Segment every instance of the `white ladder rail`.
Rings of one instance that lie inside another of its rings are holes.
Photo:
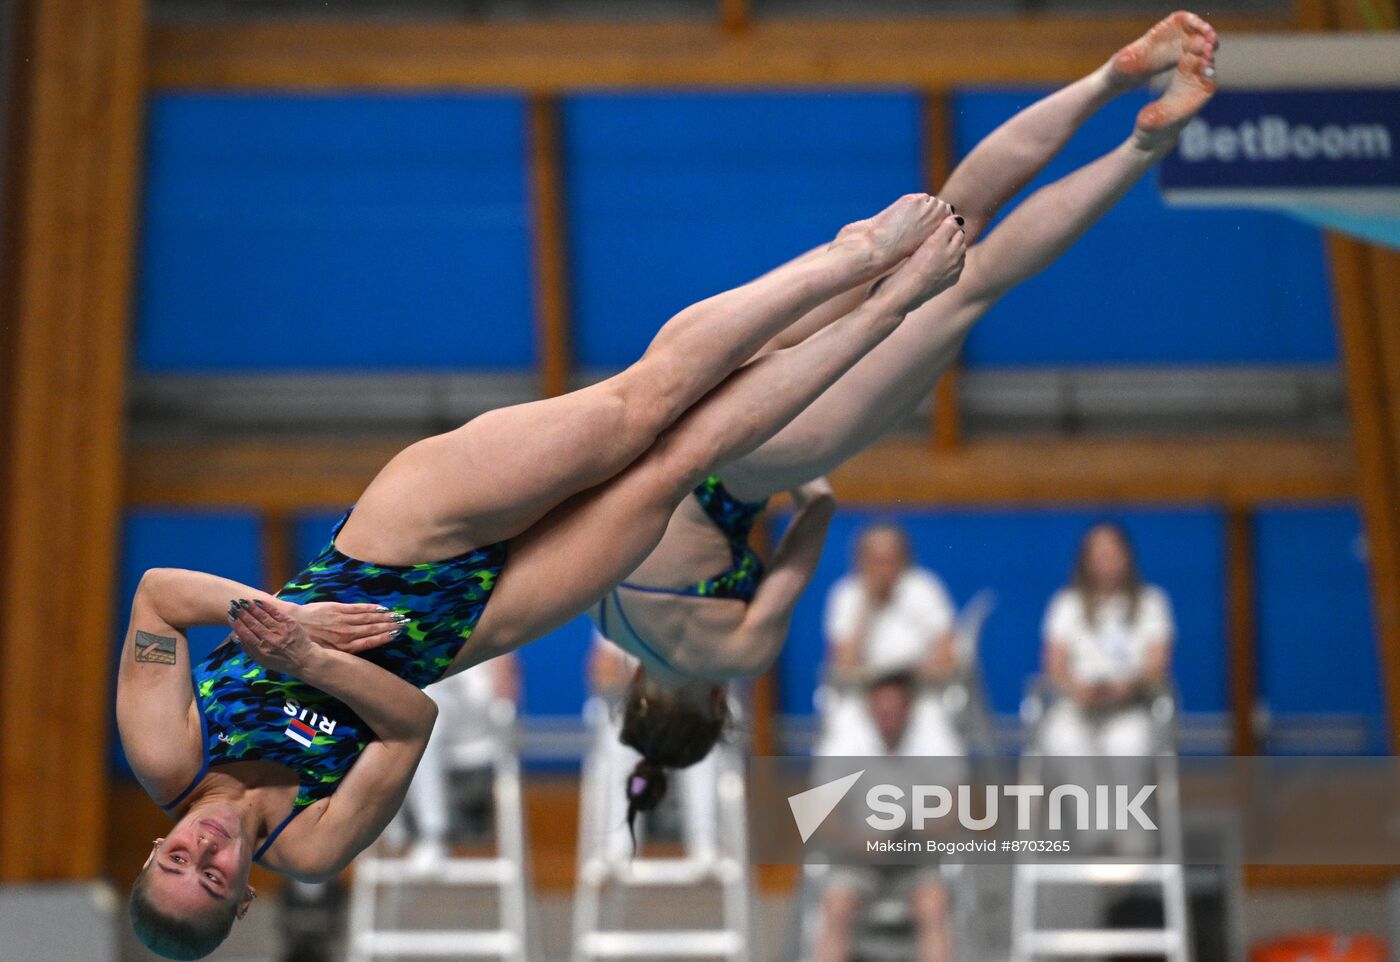
[[[731,745],[715,747],[718,770],[716,783],[719,851],[711,858],[688,856],[666,858],[640,857],[619,859],[608,847],[608,835],[616,827],[608,824],[609,792],[621,791],[625,772],[611,772],[608,740],[616,737],[607,704],[594,698],[584,710],[593,736],[584,762],[581,789],[578,871],[573,918],[573,961],[582,962],[603,959],[650,958],[724,958],[730,962],[749,962],[751,881],[747,861],[748,845],[743,756]],[[606,892],[610,886],[620,890],[696,886],[709,882],[720,885],[723,929],[675,930],[604,929],[602,917]]]
[[[513,705],[502,700],[492,705],[491,717],[499,742],[496,752],[484,754],[478,745],[465,752],[452,752],[452,770],[487,766],[491,769],[496,855],[480,857],[448,857],[427,871],[414,867],[406,857],[380,855],[381,839],[355,861],[350,908],[348,962],[372,962],[404,956],[446,959],[498,959],[504,962],[529,962],[529,885],[520,764],[516,743]],[[493,929],[401,929],[404,890],[417,884],[459,888],[488,887],[497,889],[498,927]]]
[[[1138,954],[1158,955],[1169,962],[1192,962],[1193,953],[1186,896],[1179,786],[1175,754],[1164,750],[1156,755],[1161,850],[1158,862],[1100,861],[1082,864],[1028,859],[1016,863],[1013,878],[1012,921],[1012,962],[1033,962],[1037,959]],[[1163,911],[1163,926],[1149,929],[1047,929],[1038,927],[1040,887],[1045,886],[1130,886],[1150,883],[1160,887]],[[1164,747],[1170,743],[1170,729],[1175,707],[1169,694],[1160,695],[1151,708],[1159,731],[1158,743]],[[1027,743],[1032,750],[1022,757],[1022,783],[1043,784],[1045,757],[1033,752],[1036,741],[1034,731]],[[1022,709],[1029,728],[1036,729],[1045,714],[1043,702]],[[1044,697],[1033,693],[1027,704]]]

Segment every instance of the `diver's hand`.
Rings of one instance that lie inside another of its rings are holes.
[[[303,678],[306,670],[314,661],[320,650],[311,640],[305,628],[295,619],[260,600],[235,599],[229,606],[229,621],[235,637],[249,657],[265,668]]]
[[[831,485],[825,476],[820,476],[790,490],[789,494],[798,508],[808,504],[825,501],[835,502],[835,494]]]
[[[377,647],[395,639],[402,633],[407,618],[385,607],[374,604],[346,604],[335,602],[314,602],[303,605],[287,602],[278,602],[269,606],[299,623],[314,645],[353,653]]]

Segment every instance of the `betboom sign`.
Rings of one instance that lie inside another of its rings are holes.
[[[1221,92],[1184,131],[1177,148],[1164,162],[1160,171],[1163,192],[1277,190],[1400,189],[1400,89],[1340,89],[1336,90]]]

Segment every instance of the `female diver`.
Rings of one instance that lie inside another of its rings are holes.
[[[626,782],[630,817],[655,806],[666,791],[665,768],[690,766],[704,757],[726,728],[726,699],[717,696],[724,680],[761,674],[771,665],[786,637],[792,610],[816,567],[834,502],[822,476],[915,410],[954,359],[969,329],[1011,288],[1040,272],[1068,248],[1172,148],[1179,134],[1212,96],[1216,34],[1204,19],[1178,11],[1121,50],[1100,69],[1017,114],[977,146],[951,175],[943,194],[965,218],[969,244],[986,231],[1001,207],[1043,169],[1084,121],[1111,99],[1168,70],[1175,70],[1162,97],[1142,110],[1130,138],[1107,155],[1025,199],[987,239],[970,247],[960,283],[921,308],[771,439],[724,465],[675,510],[663,540],[639,568],[607,593],[590,612],[601,633],[641,661],[623,706],[622,740],[644,756]],[[766,571],[748,543],[750,528],[770,497],[791,488],[797,510]],[[779,334],[765,350],[782,349],[848,311],[867,292],[862,287],[840,294]]]
[[[300,878],[332,877],[377,836],[397,810],[434,722],[436,706],[419,688],[526,643],[584,612],[644,559],[661,538],[673,509],[720,464],[731,462],[772,436],[923,303],[958,280],[965,252],[962,229],[946,203],[918,193],[842,230],[826,249],[682,311],[662,327],[640,361],[606,381],[558,398],[492,411],[451,432],[416,443],[392,458],[337,527],[323,552],[275,597],[197,571],[153,570],[135,595],[119,671],[116,715],[127,756],[145,790],[179,820],[165,838],[157,840],[133,888],[129,914],[146,946],[170,958],[193,959],[212,952],[251,903],[250,862]],[[790,347],[753,357],[774,335],[830,298],[857,287],[862,293],[846,316]],[[186,628],[231,623],[235,636],[197,665],[189,665]]]

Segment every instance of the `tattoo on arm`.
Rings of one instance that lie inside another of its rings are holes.
[[[175,665],[177,660],[177,638],[161,636],[137,630],[135,640],[134,660],[138,662],[146,662],[167,665]]]

